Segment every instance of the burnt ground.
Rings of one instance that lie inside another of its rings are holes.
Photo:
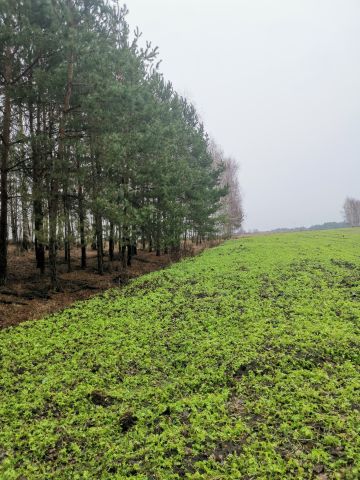
[[[72,249],[72,271],[68,273],[66,264],[63,258],[63,252],[59,251],[59,261],[58,266],[62,292],[52,292],[50,286],[48,272],[42,275],[36,267],[34,251],[20,252],[15,246],[9,245],[9,270],[7,286],[0,288],[0,328],[8,327],[30,319],[37,319],[65,308],[76,301],[85,299],[110,288],[122,286],[128,280],[156,270],[164,268],[178,259],[172,258],[168,253],[157,257],[153,252],[138,250],[138,255],[133,257],[132,266],[127,268],[125,273],[116,254],[114,262],[109,262],[105,256],[105,274],[99,275],[96,271],[96,251],[88,249],[87,254],[88,258],[86,270],[80,269],[80,249]],[[183,254],[188,255],[195,255],[205,248],[204,244],[200,246],[192,246]]]

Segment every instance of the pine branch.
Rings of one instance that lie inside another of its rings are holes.
[[[29,66],[22,72],[13,80],[10,82],[12,86],[13,85],[14,85],[31,70],[41,58],[41,54],[39,54]]]
[[[9,167],[8,166],[7,172],[13,171],[18,167],[23,164],[30,159],[28,158],[26,158],[24,159]]]

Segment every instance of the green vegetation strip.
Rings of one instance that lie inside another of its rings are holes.
[[[50,317],[1,331],[0,434],[0,479],[214,479],[360,479],[359,391],[360,229],[333,231],[259,236],[230,241],[195,258],[138,279],[122,290],[112,291]]]

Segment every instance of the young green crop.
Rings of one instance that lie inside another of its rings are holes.
[[[136,280],[124,289],[113,290],[50,317],[0,332],[1,377],[0,386],[0,475],[1,480],[24,479],[110,479],[165,480],[186,478],[211,480],[240,479],[356,479],[360,477],[359,394],[360,229],[259,236],[230,241],[197,257]]]

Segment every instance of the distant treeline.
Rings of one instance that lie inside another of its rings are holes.
[[[81,267],[86,267],[86,246],[91,243],[97,250],[98,272],[103,272],[104,243],[108,246],[108,256],[112,259],[117,244],[124,264],[131,263],[131,254],[139,241],[144,248],[156,251],[177,251],[183,242],[189,239],[201,240],[216,235],[229,234],[241,225],[242,213],[236,174],[236,162],[225,158],[219,149],[212,147],[194,106],[176,92],[158,71],[157,50],[148,43],[143,48],[139,44],[139,31],[131,37],[126,19],[127,10],[105,0],[34,0],[20,1],[6,0],[0,4],[0,89],[1,140],[0,284],[5,284],[7,276],[7,245],[9,237],[24,249],[34,246],[37,265],[41,272],[45,272],[45,259],[47,250],[52,288],[58,289],[57,257],[61,248],[71,269],[71,249],[76,245],[82,248]]]
[[[311,230],[324,230],[341,228],[345,228],[350,227],[350,224],[346,222],[324,222],[326,223],[315,225],[308,227],[284,228],[279,228],[271,230],[271,232],[293,232]]]

